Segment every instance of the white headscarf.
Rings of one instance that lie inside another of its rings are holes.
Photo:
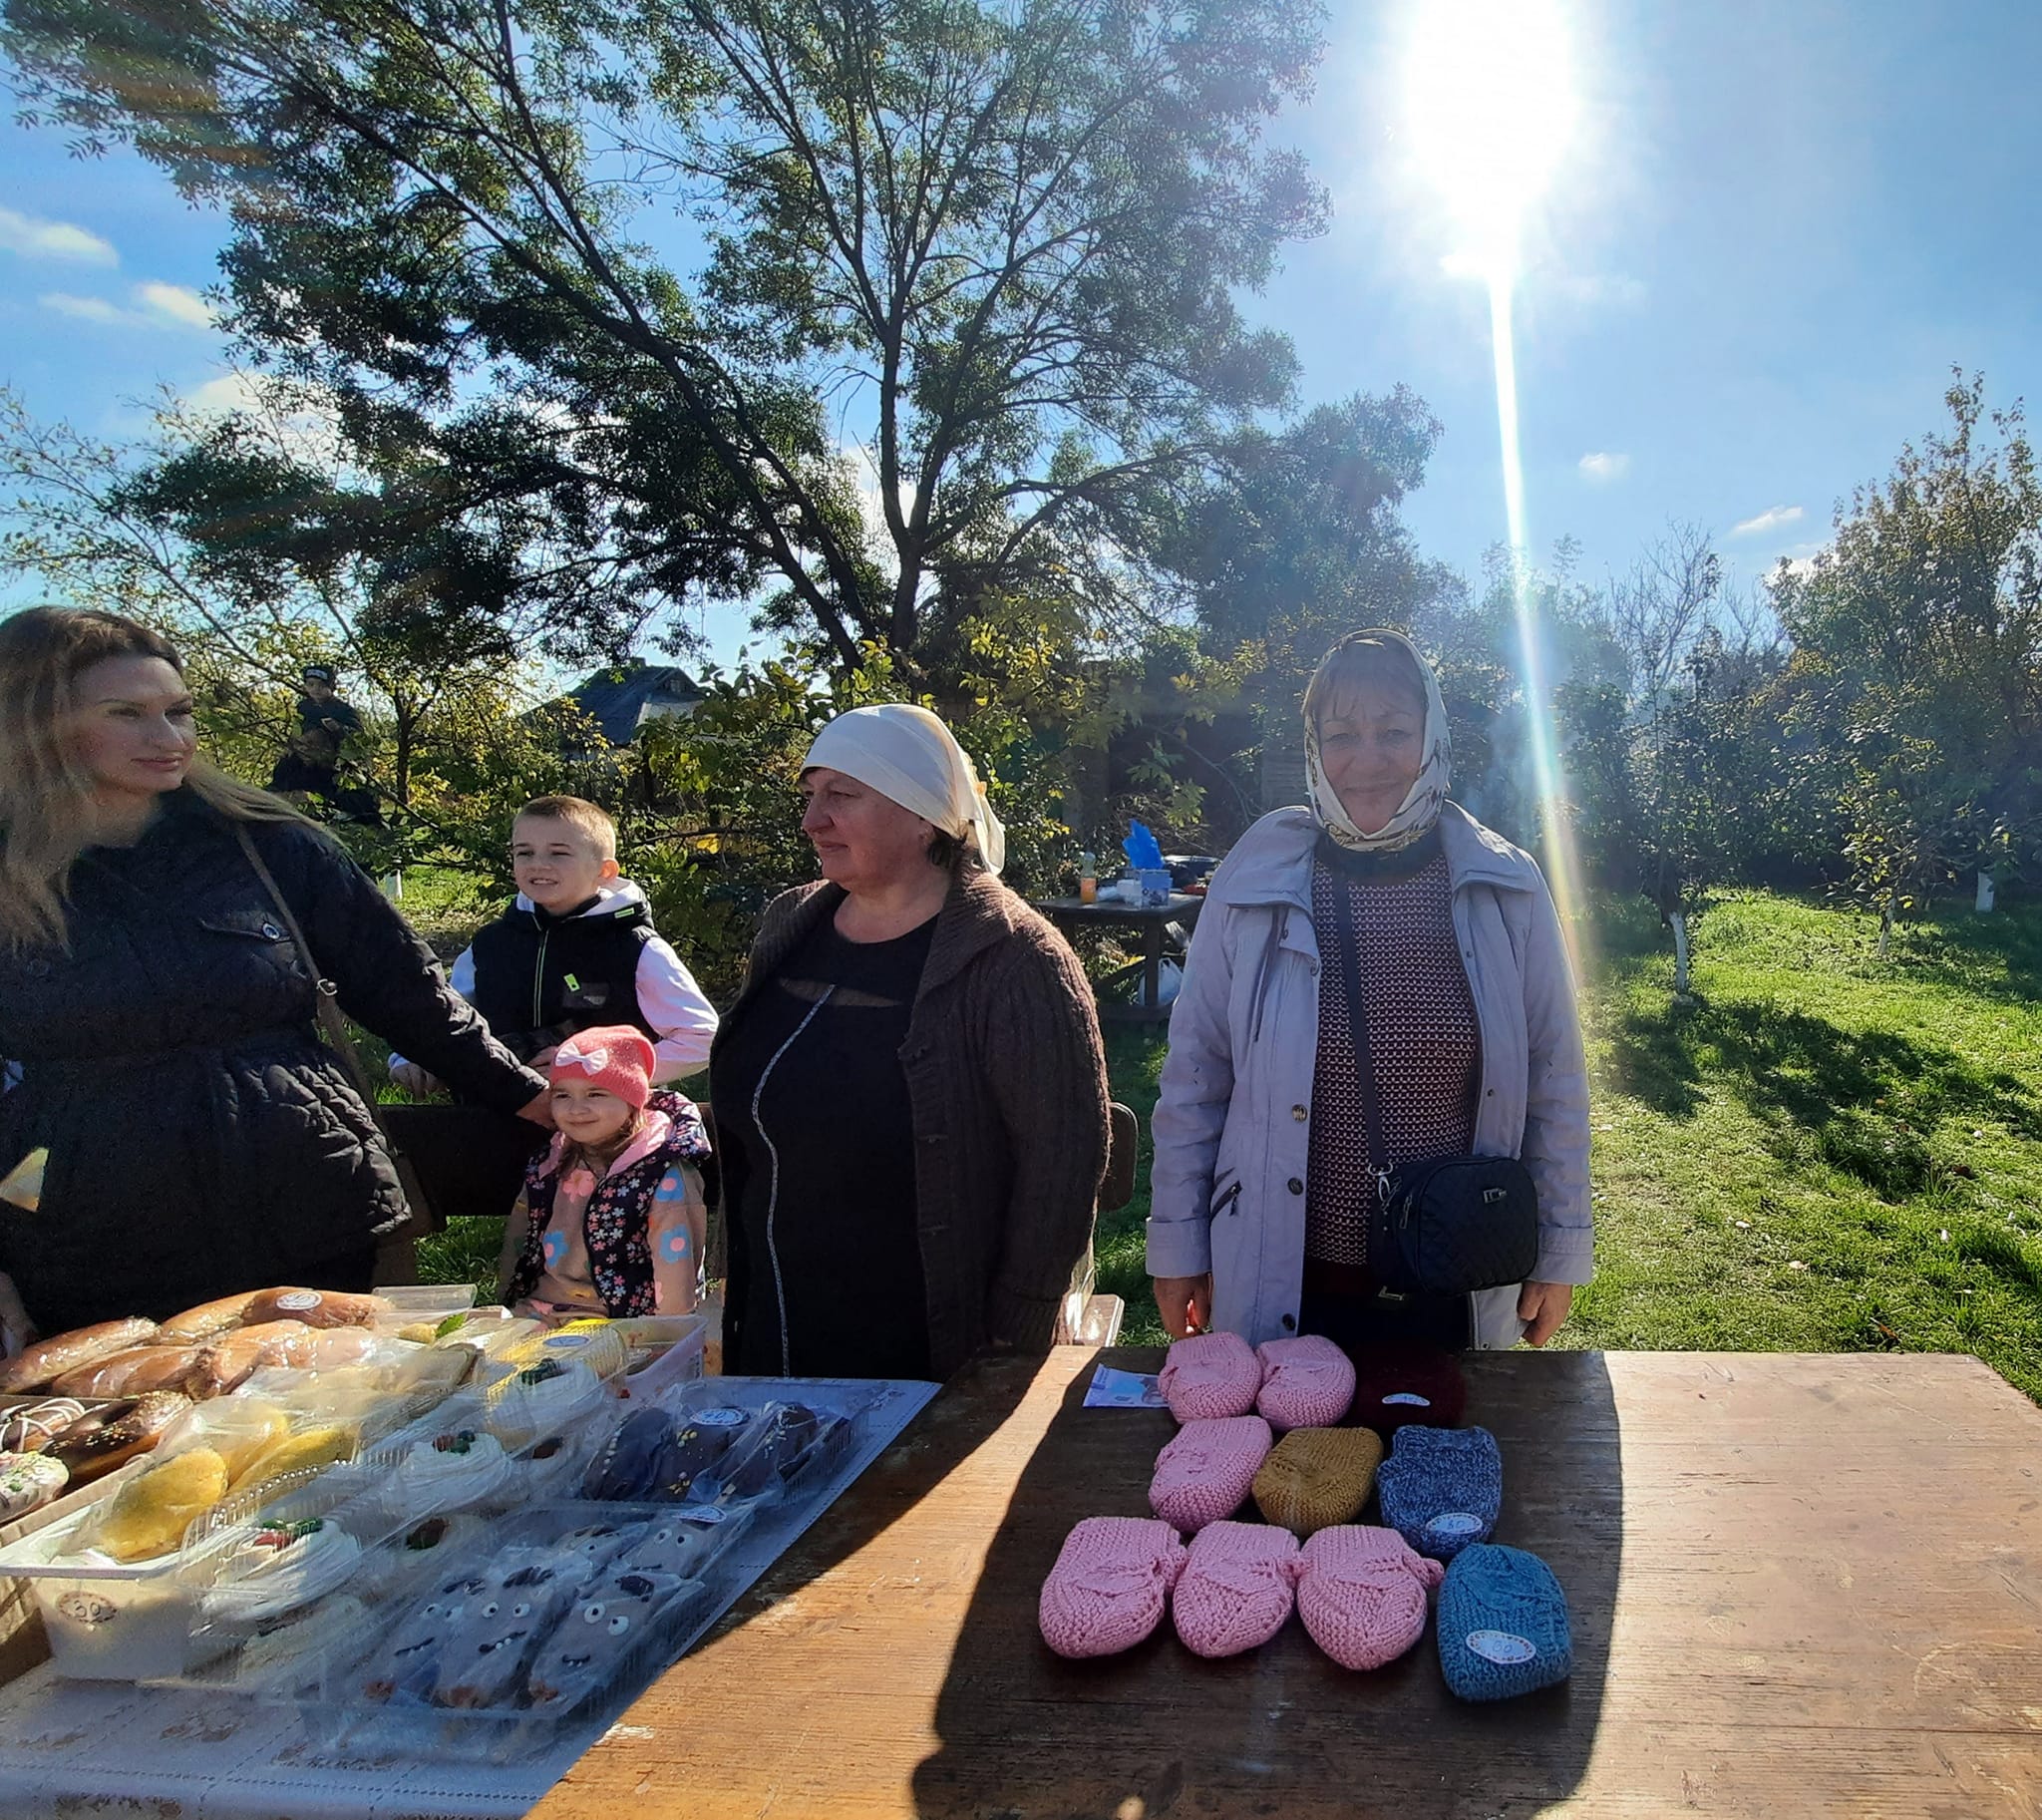
[[[1355,852],[1388,853],[1412,845],[1436,825],[1451,779],[1451,744],[1448,717],[1435,672],[1416,646],[1399,632],[1386,628],[1372,628],[1363,636],[1407,651],[1422,680],[1426,702],[1422,742],[1424,756],[1420,772],[1393,818],[1381,830],[1366,834],[1350,820],[1322,769],[1317,726],[1311,712],[1305,714],[1306,766],[1312,812],[1337,846]]]
[[[973,843],[988,870],[998,875],[1004,863],[1004,828],[991,809],[971,760],[938,716],[924,708],[906,703],[855,708],[838,717],[820,732],[802,763],[802,770],[826,766],[861,782],[946,834]]]

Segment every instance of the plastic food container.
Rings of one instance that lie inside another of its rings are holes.
[[[349,1626],[367,1622],[377,1587],[367,1570],[429,1522],[443,1520],[455,1539],[489,1536],[501,1515],[579,1477],[591,1438],[585,1429],[562,1459],[536,1463],[485,1432],[483,1400],[475,1397],[450,1402],[350,1460],[286,1477],[231,1497],[192,1523],[178,1550],[128,1565],[86,1553],[96,1512],[90,1508],[0,1550],[0,1573],[25,1580],[43,1621],[58,1671],[78,1678],[136,1680],[293,1686],[290,1664],[305,1650],[339,1648]],[[439,1460],[438,1438],[466,1434],[480,1453],[476,1469],[437,1471],[419,1470],[418,1455]],[[323,1629],[311,1621],[319,1610],[327,1614]]]
[[[394,1310],[410,1319],[437,1317],[474,1307],[477,1301],[477,1289],[474,1283],[445,1283],[385,1286],[374,1292],[387,1300]]]
[[[630,1398],[649,1397],[665,1389],[701,1379],[705,1373],[708,1320],[702,1312],[683,1315],[633,1317],[612,1322],[614,1330],[621,1334],[628,1349],[622,1393]]]

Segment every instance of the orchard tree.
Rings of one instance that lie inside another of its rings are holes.
[[[1806,692],[1805,717],[1821,720],[1832,753],[1831,788],[1847,827],[1854,886],[1881,914],[1881,949],[1897,912],[1914,909],[1960,877],[2015,870],[2031,858],[2042,832],[2042,493],[2019,407],[1987,413],[1982,379],[1957,376],[1946,394],[1950,427],[1904,448],[1889,477],[1857,493],[1836,515],[1834,544],[1803,573],[1783,566],[1774,584],[1779,610],[1797,648],[1795,668]]]

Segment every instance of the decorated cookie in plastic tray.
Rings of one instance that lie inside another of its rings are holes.
[[[367,1641],[351,1654],[313,1647],[301,1657],[294,1702],[317,1748],[417,1761],[510,1761],[556,1747],[564,1730],[600,1729],[665,1666],[678,1659],[830,1501],[855,1467],[892,1436],[934,1388],[928,1385],[726,1379],[674,1387],[655,1401],[673,1432],[724,1426],[741,1432],[700,1482],[706,1496],[661,1504],[574,1499],[511,1509],[455,1552],[439,1550],[432,1571],[390,1591],[392,1545],[368,1552],[350,1591],[374,1616]],[[779,1495],[717,1496],[743,1463],[779,1482]],[[593,1430],[594,1466],[620,1432]],[[702,1420],[728,1408],[734,1421]],[[642,1412],[634,1398],[623,1421]],[[274,1678],[257,1697],[276,1695]]]
[[[743,1524],[692,1523],[674,1513],[641,1509],[594,1511],[584,1504],[538,1506],[505,1519],[403,1597],[382,1601],[383,1621],[343,1667],[324,1673],[322,1686],[305,1689],[311,1704],[331,1710],[386,1711],[399,1723],[486,1720],[496,1724],[552,1723],[579,1711],[587,1701],[665,1664],[684,1636],[705,1615],[715,1557],[707,1537],[738,1533]]]
[[[807,1476],[841,1459],[852,1440],[852,1424],[848,1411],[784,1394],[763,1397],[724,1380],[676,1386],[671,1393],[632,1409],[596,1449],[582,1478],[580,1496],[596,1502],[643,1502],[728,1509],[774,1502]]]

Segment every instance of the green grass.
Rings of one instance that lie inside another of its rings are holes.
[[[1586,932],[1592,952],[1585,1010],[1592,1076],[1598,1273],[1556,1344],[1603,1347],[1831,1350],[1875,1348],[1974,1352],[2038,1399],[2042,1387],[2042,906],[2022,906],[1982,919],[1959,911],[1898,933],[1888,961],[1874,960],[1875,927],[1852,913],[1761,893],[1723,898],[1696,924],[1693,1003],[1673,1003],[1671,954],[1650,910],[1602,903]],[[1164,1047],[1160,1039],[1118,1032],[1108,1049],[1115,1094],[1142,1113],[1146,1135],[1135,1203],[1101,1222],[1099,1286],[1127,1297],[1130,1341],[1160,1340],[1142,1264],[1142,1225],[1148,1207],[1148,1122]]]

